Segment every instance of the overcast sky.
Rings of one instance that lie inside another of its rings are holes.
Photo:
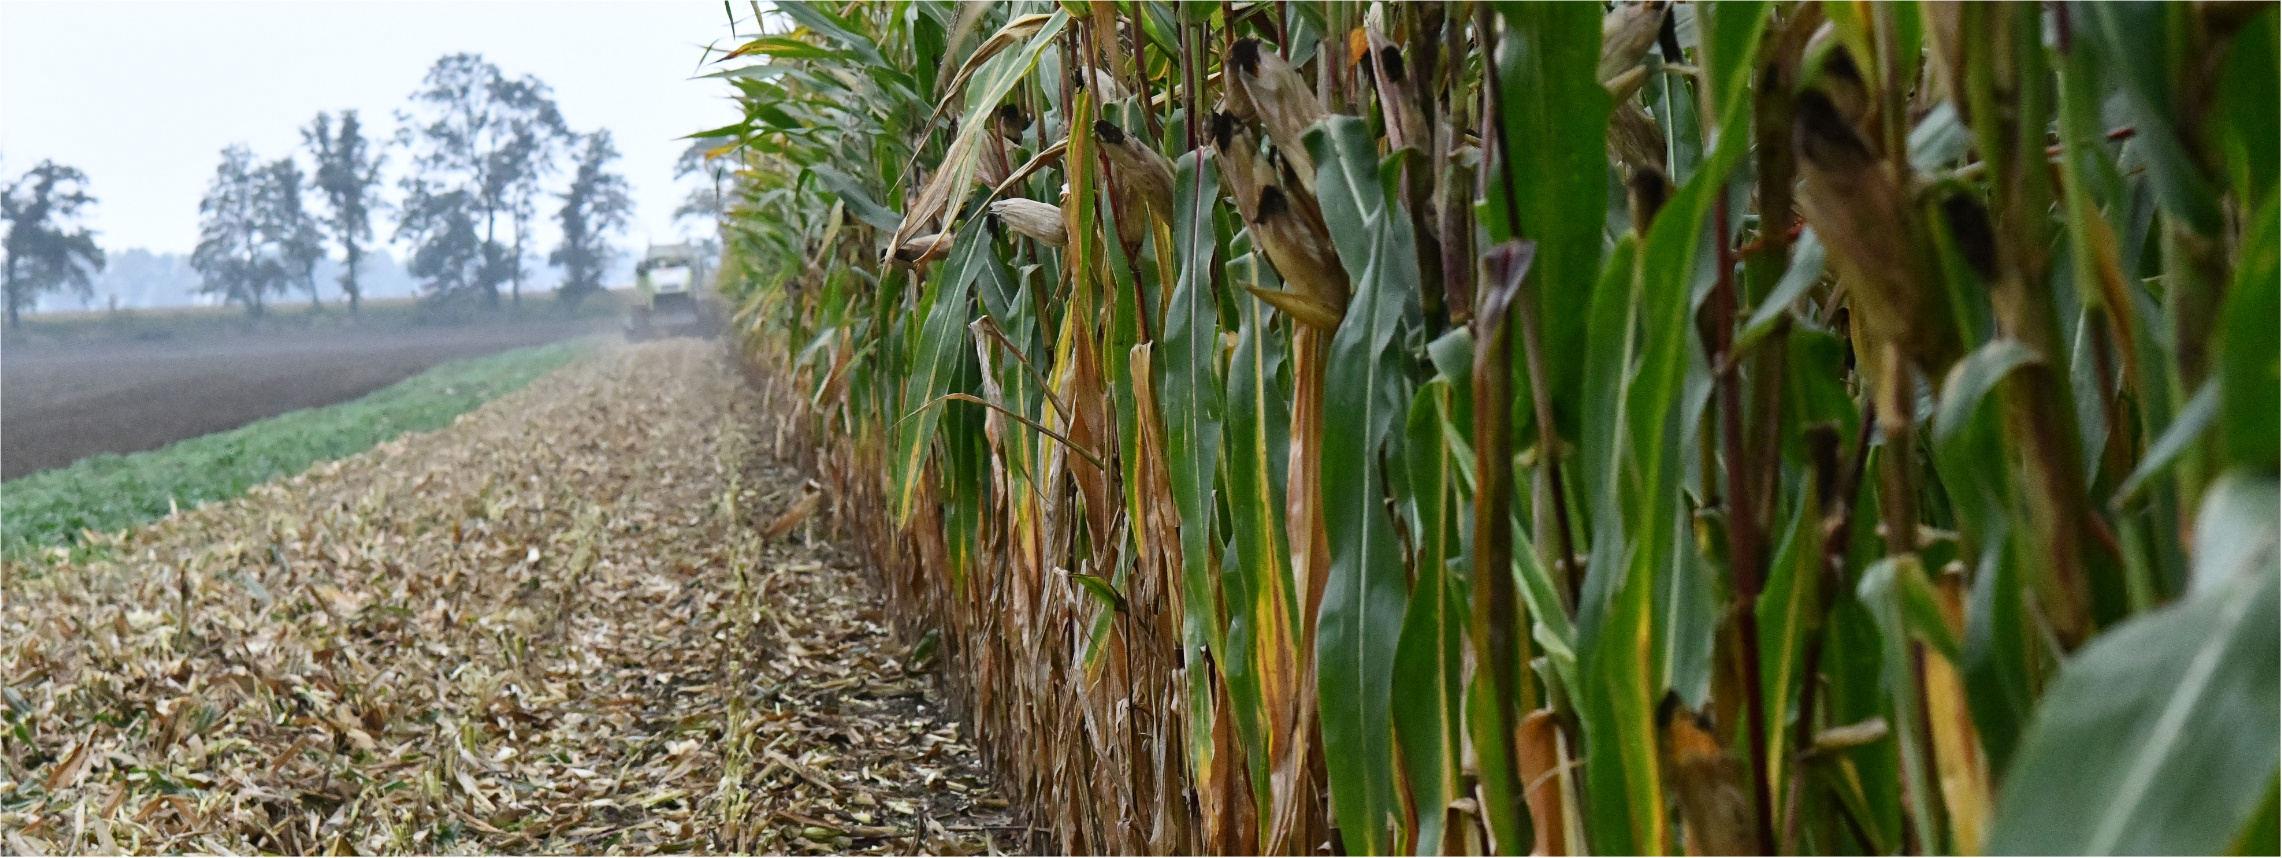
[[[186,253],[197,243],[197,206],[226,145],[243,141],[265,160],[295,153],[308,170],[298,131],[319,111],[358,110],[371,136],[388,136],[428,67],[442,54],[478,52],[512,77],[532,74],[552,86],[565,119],[577,132],[608,128],[625,157],[617,164],[635,188],[636,216],[623,244],[676,240],[670,213],[687,191],[673,181],[673,161],[687,144],[676,137],[735,121],[729,86],[715,79],[694,79],[705,43],[729,39],[727,13],[720,2],[83,2],[10,2],[0,2],[0,178],[12,178],[44,158],[82,168],[98,201],[88,221],[106,248]],[[395,199],[394,178],[406,158],[392,151],[386,198]],[[374,226],[384,240],[394,218]],[[551,247],[553,229],[539,235]]]

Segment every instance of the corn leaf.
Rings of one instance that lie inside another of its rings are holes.
[[[881,204],[853,178],[842,172],[827,166],[817,165],[809,169],[828,190],[838,195],[849,211],[868,224],[884,232],[893,233],[901,223],[902,218]]]
[[[1463,841],[1447,839],[1443,808],[1461,794],[1464,618],[1470,614],[1464,582],[1456,572],[1463,559],[1464,508],[1456,503],[1456,463],[1451,451],[1441,440],[1452,384],[1440,379],[1418,388],[1405,428],[1406,474],[1417,527],[1416,576],[1395,656],[1392,715],[1416,815],[1416,854],[1446,854]]]
[[[2134,142],[2143,149],[2159,202],[2169,216],[2184,222],[2201,234],[2215,234],[2220,224],[2217,183],[2201,169],[2182,136],[2191,131],[2178,127],[2174,92],[2179,83],[2174,76],[2187,62],[2177,53],[2185,41],[2183,30],[2189,26],[2187,8],[2161,3],[2111,3],[2071,7],[2082,10],[2090,42],[2103,54],[2105,67],[2116,75],[2130,106],[2135,129]]]
[[[1408,319],[1417,317],[1418,273],[1409,222],[1395,203],[1399,167],[1382,169],[1366,122],[1336,115],[1309,132],[1306,139],[1318,168],[1316,190],[1342,262],[1357,291],[1329,346],[1325,385],[1325,423],[1322,456],[1323,500],[1332,561],[1319,618],[1317,660],[1325,752],[1333,800],[1348,848],[1364,854],[1386,854],[1395,798],[1389,711],[1393,663],[1407,597],[1402,558],[1385,504],[1387,461],[1400,455],[1399,419],[1408,409],[1411,385],[1396,347]]]
[[[1227,650],[1213,565],[1217,544],[1213,524],[1214,490],[1222,433],[1221,384],[1217,367],[1220,332],[1212,279],[1217,248],[1211,206],[1219,197],[1219,179],[1204,151],[1193,151],[1182,156],[1176,170],[1172,260],[1176,270],[1162,341],[1162,372],[1157,389],[1174,501],[1179,512],[1183,584],[1182,641],[1188,664],[1204,664],[1206,650],[1225,663]],[[1203,669],[1188,671],[1191,766],[1203,773],[1212,760],[1213,686],[1219,679]]]
[[[1224,666],[1251,772],[1257,808],[1269,806],[1271,712],[1285,711],[1296,691],[1293,633],[1299,622],[1289,562],[1290,551],[1284,518],[1289,442],[1288,394],[1276,382],[1284,360],[1281,339],[1270,327],[1265,303],[1248,295],[1239,298],[1240,321],[1227,375],[1222,482],[1232,528],[1233,562],[1222,567],[1222,593],[1229,611]],[[1229,265],[1230,282],[1256,285],[1273,277],[1257,254],[1245,252]],[[1262,814],[1262,842],[1266,842],[1268,817]]]
[[[2210,487],[2198,524],[2194,593],[2180,602],[2117,626],[2088,645],[2068,664],[2040,704],[1999,800],[1989,848],[2003,854],[2214,854],[2226,849],[2251,818],[2282,765],[2276,730],[2282,662],[2274,629],[2282,622],[2282,568],[2278,568],[2276,483],[2271,475],[2237,471]]]
[[[1798,503],[1772,561],[1757,606],[1761,674],[1764,679],[1764,708],[1769,715],[1766,740],[1769,748],[1782,748],[1789,730],[1783,713],[1792,711],[1808,639],[1817,632],[1815,611],[1820,601],[1821,547],[1818,508],[1810,491]],[[1769,789],[1773,795],[1786,795],[1787,779],[1794,776],[1782,755],[1772,755],[1768,761]]]
[[[2282,286],[2282,260],[2278,260],[2278,248],[2282,248],[2282,231],[2278,231],[2278,201],[2270,197],[2246,233],[2245,249],[2222,316],[2219,375],[2220,403],[2228,459],[2235,464],[2275,467],[2282,438],[2282,419],[2278,419],[2278,399],[2282,396],[2282,359],[2273,322],[2282,315],[2278,292]]]
[[[1536,255],[1529,269],[1540,318],[1550,320],[1581,318],[1591,294],[1587,289],[1601,268],[1603,211],[1608,199],[1606,136],[1611,99],[1596,77],[1600,49],[1601,9],[1587,4],[1500,3],[1497,8],[1505,23],[1497,65],[1502,84],[1501,155],[1516,186],[1510,187],[1491,170],[1484,221],[1493,242],[1514,237],[1536,242]],[[1549,323],[1543,326],[1545,370],[1565,437],[1575,437],[1574,408],[1583,371],[1584,326]],[[1525,397],[1517,396],[1516,427],[1531,425],[1530,408]],[[1518,222],[1507,224],[1508,196],[1517,193],[1509,203],[1519,212]],[[1526,378],[1520,349],[1516,349],[1515,378]]]
[[[909,376],[904,382],[903,407],[897,429],[894,463],[896,501],[894,507],[898,524],[909,522],[925,457],[940,422],[940,410],[926,407],[949,391],[963,355],[970,350],[967,340],[972,284],[997,262],[990,254],[987,232],[971,229],[956,242],[949,257],[935,269],[922,300],[923,319]]]

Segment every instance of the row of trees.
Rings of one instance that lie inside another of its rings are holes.
[[[562,239],[546,260],[565,270],[557,297],[570,306],[602,288],[602,275],[615,253],[608,240],[627,224],[633,206],[626,179],[609,168],[619,155],[607,130],[575,134],[564,120],[548,86],[531,75],[513,79],[475,53],[443,56],[428,72],[389,146],[406,154],[412,171],[399,182],[403,194],[392,239],[412,245],[407,268],[439,298],[472,298],[491,308],[499,305],[503,285],[517,304],[527,277],[533,231],[551,195]],[[306,177],[291,155],[263,165],[243,144],[227,148],[201,206],[201,241],[191,260],[208,290],[260,316],[267,297],[302,289],[317,301],[314,269],[328,239],[339,247],[345,263],[339,285],[354,314],[359,304],[358,264],[373,238],[373,215],[385,206],[378,193],[386,152],[371,139],[352,109],[338,118],[320,112],[301,133],[316,169]],[[569,156],[571,178],[564,190],[550,195],[544,184]],[[319,191],[326,211],[315,215],[303,203],[304,186]]]

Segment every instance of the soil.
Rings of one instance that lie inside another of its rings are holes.
[[[89,455],[146,450],[295,410],[348,401],[418,373],[438,363],[570,338],[611,328],[609,322],[564,320],[406,328],[298,330],[176,341],[136,342],[12,343],[0,356],[0,481],[68,464]]]
[[[946,662],[931,634],[892,634],[867,572],[832,536],[819,489],[782,458],[766,394],[743,381],[720,344],[687,339],[607,348],[430,433],[417,433],[257,488],[242,499],[179,513],[70,555],[0,568],[0,851],[24,854],[1000,853],[1042,843],[997,792],[965,727],[947,713],[934,671]]]

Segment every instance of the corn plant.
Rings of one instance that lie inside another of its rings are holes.
[[[2188,853],[2276,849],[2277,731],[2277,13],[2271,4],[1061,2],[973,5],[920,2],[776,5],[711,61],[745,109],[740,123],[697,134],[738,181],[722,272],[748,353],[807,392],[790,422],[828,481],[832,509],[878,564],[896,623],[931,642],[1012,787],[1067,851],[1225,853]]]

